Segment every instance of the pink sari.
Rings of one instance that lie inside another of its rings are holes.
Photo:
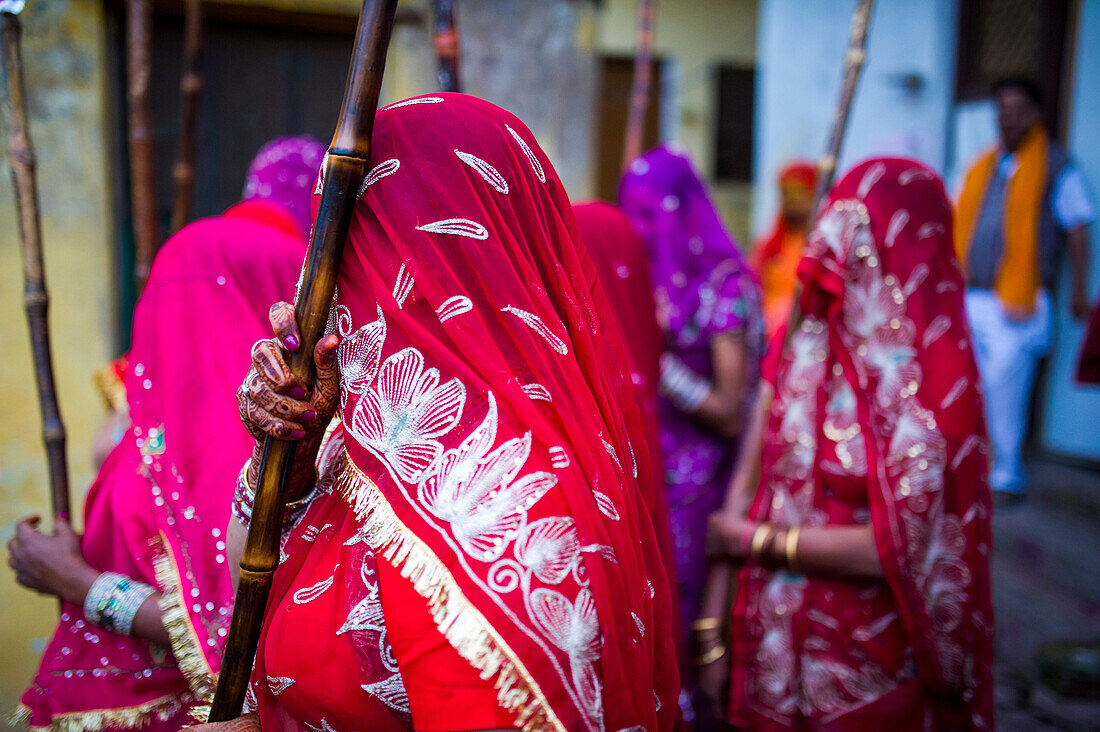
[[[567,730],[667,730],[675,721],[678,683],[671,625],[672,601],[645,498],[654,478],[646,444],[630,439],[642,421],[619,337],[604,337],[613,317],[582,245],[565,190],[528,129],[515,117],[484,101],[456,93],[409,99],[379,111],[373,137],[373,165],[352,221],[331,322],[339,337],[345,451],[329,460],[323,490],[286,542],[260,639],[250,696],[265,729],[297,730],[525,728]]]
[[[986,437],[978,379],[963,307],[963,282],[952,250],[952,211],[939,177],[914,160],[876,159],[857,166],[838,183],[812,233],[800,269],[805,317],[776,373],[776,391],[763,456],[761,481],[749,517],[779,526],[830,526],[871,524],[886,579],[879,581],[812,578],[750,566],[741,571],[734,615],[731,720],[750,729],[992,729],[993,723],[992,676],[992,612],[988,561],[991,539]]]
[[[81,552],[96,570],[118,572],[155,587],[164,595],[160,605],[173,648],[160,649],[140,639],[108,632],[86,622],[80,606],[67,604],[32,685],[23,696],[21,712],[31,727],[71,731],[128,728],[169,731],[193,721],[187,712],[211,694],[231,614],[232,596],[224,543],[235,479],[251,452],[252,440],[239,421],[235,392],[250,363],[249,354],[253,342],[271,333],[266,314],[271,303],[291,296],[306,244],[293,218],[275,203],[245,202],[222,215],[192,223],[169,240],[160,251],[134,315],[133,338],[125,379],[132,428],[108,456],[87,496]]]

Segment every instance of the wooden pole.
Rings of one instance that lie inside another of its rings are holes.
[[[356,35],[355,46],[337,127],[324,164],[323,186],[295,314],[302,337],[301,347],[287,357],[290,370],[309,385],[316,377],[313,353],[316,342],[323,336],[347,234],[359,187],[367,171],[371,135],[397,0],[364,0]],[[292,469],[296,443],[266,438],[253,511],[242,560],[234,610],[210,721],[225,721],[239,716],[258,641],[272,578],[277,563],[286,481]]]
[[[159,241],[155,193],[153,135],[149,99],[151,68],[151,0],[127,0],[127,70],[129,141],[133,229],[136,249],[135,275],[138,292],[144,288]]]
[[[440,90],[447,92],[461,92],[459,74],[459,34],[455,23],[454,0],[435,0],[433,41],[438,63],[437,76]]]
[[[202,41],[202,0],[186,0],[185,13],[185,38],[183,68],[180,85],[180,129],[176,162],[173,169],[175,188],[171,222],[172,232],[180,229],[188,220],[192,203],[193,183],[199,96],[203,85],[203,79],[200,68]]]
[[[831,188],[847,127],[848,118],[860,75],[866,58],[866,41],[874,0],[858,0],[852,17],[848,47],[845,57],[843,82],[826,150],[818,162],[818,175],[811,209],[811,220],[815,219]],[[797,285],[783,344],[785,350],[795,329],[800,325],[802,315],[800,308],[801,285]]]
[[[5,104],[8,108],[12,127],[8,150],[20,229],[25,288],[24,299],[30,332],[33,357],[49,471],[51,506],[55,518],[68,519],[70,514],[69,485],[66,457],[66,434],[59,410],[53,370],[48,325],[48,294],[46,286],[36,179],[36,161],[29,131],[21,47],[21,23],[16,14],[22,9],[22,4],[5,3],[13,11],[3,10],[0,36],[3,46],[3,68],[5,79]]]
[[[623,154],[623,166],[624,170],[641,154],[649,99],[651,75],[651,57],[653,38],[653,28],[656,0],[638,0],[635,61]]]

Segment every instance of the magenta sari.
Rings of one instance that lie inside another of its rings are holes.
[[[161,607],[173,648],[160,649],[139,638],[112,633],[87,623],[80,606],[67,603],[31,688],[23,696],[20,714],[32,727],[73,731],[140,727],[144,730],[175,730],[192,721],[187,712],[211,694],[231,614],[232,594],[224,542],[235,480],[253,445],[240,421],[234,393],[249,365],[251,344],[270,333],[266,315],[271,302],[291,298],[305,248],[304,237],[290,213],[271,202],[251,200],[229,209],[224,215],[192,223],[169,240],[158,255],[133,319],[133,342],[125,378],[132,428],[108,456],[87,496],[81,554],[95,570],[118,572],[155,587],[163,596]]]

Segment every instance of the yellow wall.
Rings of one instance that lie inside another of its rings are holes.
[[[113,292],[105,101],[105,46],[102,4],[93,0],[55,0],[28,4],[24,14],[24,57],[31,115],[31,133],[37,153],[48,283],[52,300],[50,318],[61,409],[68,429],[68,452],[76,509],[92,476],[90,457],[92,432],[104,411],[90,378],[94,369],[108,360],[113,339]],[[33,512],[48,515],[45,460],[26,321],[23,311],[20,248],[8,162],[4,154],[0,179],[0,337],[8,354],[0,374],[0,400],[8,417],[0,422],[0,538],[6,545],[17,519]],[[5,560],[0,581],[0,711],[11,709],[33,674],[41,648],[56,622],[57,603],[18,588]],[[5,117],[3,129],[5,148],[9,126]]]
[[[666,60],[675,60],[679,65],[682,85],[680,99],[681,111],[679,143],[689,151],[700,173],[710,178],[714,165],[717,90],[715,72],[718,65],[751,66],[755,63],[758,0],[657,0],[655,53]],[[637,0],[606,0],[598,18],[596,50],[600,53],[610,55],[632,55],[634,51]],[[712,184],[716,202],[731,230],[745,246],[749,230],[751,193],[749,184]]]

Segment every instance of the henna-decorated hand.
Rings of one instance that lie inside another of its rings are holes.
[[[79,544],[79,537],[65,520],[56,519],[55,534],[45,534],[38,530],[39,517],[35,516],[22,520],[17,526],[15,535],[8,544],[10,554],[9,564],[15,572],[17,582],[27,588],[42,593],[54,595],[77,604],[82,603],[89,588],[99,574],[83,560]]]
[[[300,441],[291,478],[290,496],[300,495],[313,479],[313,461],[325,431],[337,408],[339,399],[339,373],[337,363],[338,338],[332,334],[323,338],[315,346],[316,381],[312,393],[308,393],[304,383],[289,370],[283,351],[297,351],[301,342],[292,304],[281,302],[272,306],[269,317],[276,338],[258,341],[252,348],[252,365],[238,393],[239,409],[243,423],[256,440],[249,480],[252,485],[256,484],[263,439],[268,435],[284,440]]]

